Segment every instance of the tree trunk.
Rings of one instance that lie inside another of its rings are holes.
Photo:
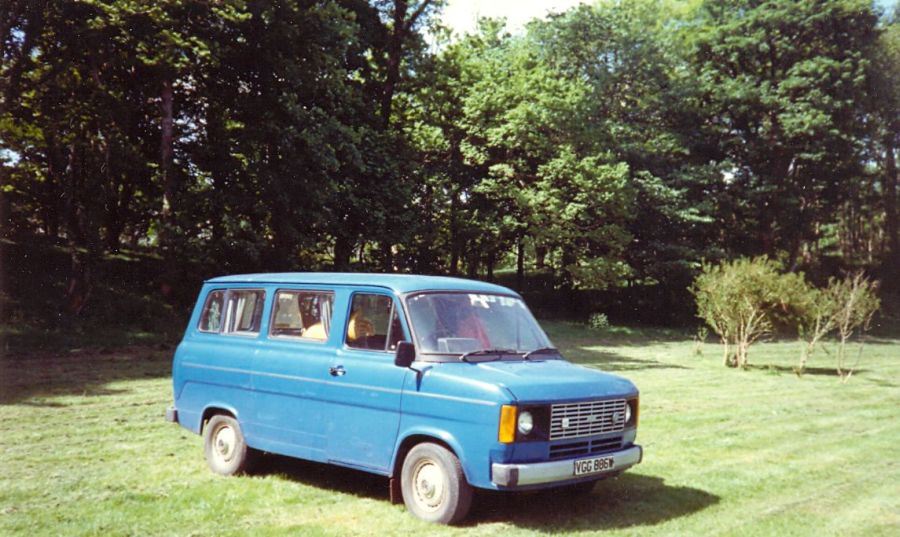
[[[81,315],[88,303],[93,289],[93,270],[99,255],[99,231],[94,218],[94,211],[85,206],[90,200],[83,198],[85,187],[85,178],[80,155],[81,149],[73,142],[69,147],[68,163],[66,167],[66,194],[65,198],[66,222],[66,235],[68,240],[71,265],[64,297],[63,309],[67,314],[75,316]]]
[[[163,187],[163,195],[161,215],[163,227],[167,236],[171,229],[173,214],[174,192],[173,161],[174,128],[173,105],[173,87],[170,78],[163,81],[161,93],[161,130],[160,163],[161,179]],[[171,237],[166,236],[167,241]]]
[[[520,236],[517,242],[517,254],[516,277],[516,290],[521,293],[524,287],[524,238]]]
[[[394,258],[393,254],[392,245],[389,241],[381,241],[379,245],[382,253],[382,270],[389,273],[394,271]]]
[[[494,269],[496,261],[496,252],[493,250],[491,250],[488,255],[486,263],[487,267],[487,280],[490,282],[494,282]]]
[[[109,199],[109,209],[107,215],[106,226],[106,237],[107,249],[110,251],[117,251],[121,244],[121,237],[128,219],[129,207],[134,191],[135,183],[132,181],[121,181],[115,186],[113,194]]]
[[[897,191],[898,171],[896,163],[895,150],[893,143],[893,135],[885,138],[885,172],[883,180],[883,202],[885,213],[885,229],[889,253],[885,257],[887,270],[893,276],[896,269],[900,264],[900,238],[898,234]],[[889,285],[898,285],[893,282],[894,277],[883,279]]]
[[[171,78],[163,81],[161,92],[161,127],[160,160],[161,181],[163,188],[163,197],[160,218],[159,241],[165,268],[161,278],[161,291],[164,296],[170,296],[176,278],[176,268],[177,264],[173,250],[174,216],[174,187],[173,164],[174,125],[173,102],[173,88]]]
[[[564,247],[562,251],[561,260],[561,266],[562,274],[561,283],[564,289],[571,291],[574,289],[574,279],[569,267],[573,265],[578,261],[575,252],[569,247]]]
[[[6,280],[6,268],[8,265],[5,240],[8,236],[10,227],[9,224],[10,212],[10,208],[7,194],[5,194],[3,188],[0,188],[0,325],[6,324],[8,312],[7,307],[8,300]],[[5,342],[0,340],[0,357],[5,351]]]
[[[381,124],[382,130],[387,130],[390,126],[392,110],[392,100],[399,82],[404,43],[413,26],[432,0],[423,0],[407,19],[409,4],[407,0],[395,0],[392,18],[393,26],[387,42],[387,70],[381,98]]]
[[[546,257],[549,250],[544,246],[535,246],[535,266],[538,271],[543,271],[546,267]]]
[[[805,371],[806,365],[808,361],[811,354],[810,345],[806,342],[801,341],[801,353],[800,362],[797,371],[797,375],[802,375]]]
[[[86,253],[73,244],[70,250],[70,273],[66,290],[66,311],[70,314],[76,316],[81,315],[87,305],[93,291],[93,275],[94,257],[90,251]]]
[[[451,254],[449,270],[450,275],[457,275],[459,271],[460,251],[458,221],[458,213],[459,197],[457,192],[453,191],[451,195],[450,222],[450,244]]]
[[[106,202],[105,206],[106,210],[104,221],[105,234],[104,238],[107,250],[111,252],[118,252],[120,245],[120,238],[125,224],[125,212],[131,196],[131,191],[134,187],[134,181],[122,181],[122,175],[116,172],[112,155],[111,141],[107,138],[104,142],[104,167],[105,181],[104,188],[108,190],[105,195]]]
[[[400,75],[400,66],[402,59],[403,42],[405,37],[406,17],[408,5],[406,0],[396,0],[394,5],[393,26],[387,45],[387,70],[381,98],[381,128],[386,131],[389,127],[392,110],[392,101]]]
[[[846,374],[845,367],[846,347],[846,343],[850,336],[841,335],[839,344],[837,352],[837,364],[836,369],[839,376],[843,379]]]
[[[60,227],[60,213],[64,213],[65,208],[60,206],[60,198],[65,198],[65,194],[62,190],[63,182],[61,178],[65,168],[65,159],[53,133],[47,135],[47,152],[48,156],[47,165],[47,178],[44,185],[45,195],[45,201],[42,205],[43,220],[46,232],[50,237],[55,238],[59,237]]]
[[[479,257],[477,252],[474,248],[468,252],[467,261],[467,276],[470,278],[476,278],[478,274],[479,261]]]
[[[353,250],[353,244],[347,237],[337,237],[335,241],[334,250],[334,270],[343,271],[349,270],[350,260]]]

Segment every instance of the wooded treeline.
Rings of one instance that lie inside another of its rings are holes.
[[[89,305],[95,264],[107,254],[130,248],[157,251],[168,266],[156,283],[162,291],[185,280],[186,269],[206,275],[252,271],[331,269],[459,274],[492,279],[498,269],[515,270],[520,289],[526,272],[544,274],[555,288],[629,289],[682,305],[701,261],[764,254],[823,278],[849,267],[868,267],[890,286],[900,264],[897,213],[897,154],[900,143],[900,34],[896,13],[880,14],[868,0],[671,0],[601,1],[532,23],[519,35],[506,34],[500,21],[484,20],[476,33],[452,40],[439,24],[441,1],[408,0],[108,0],[64,1],[8,0],[0,6],[0,166],[5,235],[22,240],[38,235],[59,240],[71,254],[71,269],[61,302],[74,314]]]

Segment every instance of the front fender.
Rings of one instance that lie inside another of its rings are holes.
[[[391,463],[392,472],[390,477],[399,477],[399,470],[402,464],[400,457],[404,455],[414,445],[430,439],[437,440],[446,445],[459,459],[467,479],[470,480],[467,470],[467,457],[466,452],[463,446],[455,436],[446,430],[434,427],[419,426],[405,430],[398,436],[398,440],[394,448],[394,454]],[[408,446],[405,446],[409,440],[417,437],[417,440]]]

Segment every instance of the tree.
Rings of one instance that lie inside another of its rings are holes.
[[[714,188],[721,174],[707,153],[697,150],[693,139],[702,123],[694,80],[687,75],[684,47],[678,41],[678,19],[684,17],[681,6],[653,0],[627,3],[607,2],[584,5],[530,26],[529,32],[540,45],[540,57],[561,77],[584,82],[585,91],[577,112],[567,127],[578,150],[603,154],[608,162],[627,164],[627,184],[632,197],[631,217],[622,225],[631,239],[621,251],[622,265],[628,267],[627,280],[630,286],[640,286],[662,310],[676,311],[685,301],[684,293],[701,259],[721,257],[712,217],[716,208]]]
[[[632,239],[625,226],[629,212],[633,206],[633,193],[628,182],[629,170],[625,163],[609,164],[600,157],[578,157],[570,146],[562,146],[557,157],[539,167],[538,179],[533,189],[525,192],[534,211],[534,239],[538,243],[563,252],[563,270],[571,284],[579,288],[603,289],[623,279],[631,269],[623,260],[625,250]]]
[[[877,45],[870,50],[871,84],[870,98],[872,131],[868,141],[872,160],[878,163],[877,173],[880,178],[880,189],[884,215],[884,231],[887,254],[883,256],[882,265],[886,275],[892,273],[900,263],[900,225],[898,225],[898,200],[897,189],[898,177],[897,156],[900,149],[900,87],[897,82],[900,78],[900,16],[900,8],[895,7],[895,11],[888,20],[878,39]],[[885,284],[890,285],[893,278],[884,278]]]
[[[15,159],[2,185],[12,203],[11,218],[21,229],[66,238],[73,262],[65,309],[81,314],[92,292],[92,267],[104,252],[117,250],[121,241],[160,249],[168,257],[166,283],[181,281],[184,260],[198,258],[214,269],[255,270],[321,264],[321,247],[331,239],[384,217],[384,211],[367,211],[383,198],[396,165],[397,134],[382,133],[369,86],[378,71],[372,65],[372,49],[381,49],[378,12],[364,2],[327,3],[243,1],[209,3],[191,0],[65,3],[4,3],[3,24],[2,107],[0,121],[3,157]],[[380,177],[380,184],[366,185],[365,177]],[[389,196],[383,206],[399,205]]]
[[[128,217],[134,211],[136,192],[153,192],[145,151],[146,134],[134,124],[147,110],[145,95],[135,81],[134,66],[128,61],[134,51],[129,44],[115,43],[125,29],[112,23],[106,5],[97,3],[58,4],[33,2],[9,27],[4,38],[14,59],[8,66],[10,76],[4,85],[0,137],[19,160],[5,188],[9,190],[15,204],[13,219],[20,210],[39,215],[38,228],[52,236],[64,236],[69,246],[71,266],[62,309],[74,314],[82,313],[92,293],[94,266],[105,245],[116,248]]]
[[[565,76],[545,61],[540,52],[540,43],[531,36],[499,38],[497,25],[486,21],[482,26],[482,42],[493,44],[476,64],[478,74],[464,100],[464,136],[461,151],[466,163],[481,172],[481,178],[472,190],[486,198],[490,208],[486,213],[494,224],[496,240],[507,248],[514,245],[517,250],[517,281],[522,282],[524,239],[529,238],[536,250],[558,251],[561,282],[566,286],[603,287],[614,284],[628,269],[621,261],[622,252],[630,237],[624,228],[631,192],[627,184],[628,166],[614,159],[600,147],[581,143],[580,128],[588,96],[588,87],[576,78]]]
[[[711,0],[704,3],[701,21],[684,31],[697,32],[692,64],[711,114],[709,118],[722,155],[733,164],[728,188],[739,196],[736,225],[746,228],[748,240],[739,245],[742,229],[729,230],[731,246],[744,253],[772,253],[785,251],[789,266],[795,266],[803,247],[821,237],[821,224],[829,221],[846,194],[848,182],[858,181],[862,174],[858,140],[864,134],[863,107],[867,85],[868,55],[877,38],[876,19],[868,0],[802,1]]]

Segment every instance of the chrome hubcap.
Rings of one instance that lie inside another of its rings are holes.
[[[423,460],[418,463],[414,469],[413,476],[414,493],[417,504],[428,511],[435,511],[440,507],[443,501],[446,485],[446,481],[444,473],[440,467],[433,461],[429,460]]]
[[[220,428],[216,433],[213,439],[213,449],[216,456],[225,462],[229,461],[233,455],[235,443],[235,433],[233,429],[227,425]]]

